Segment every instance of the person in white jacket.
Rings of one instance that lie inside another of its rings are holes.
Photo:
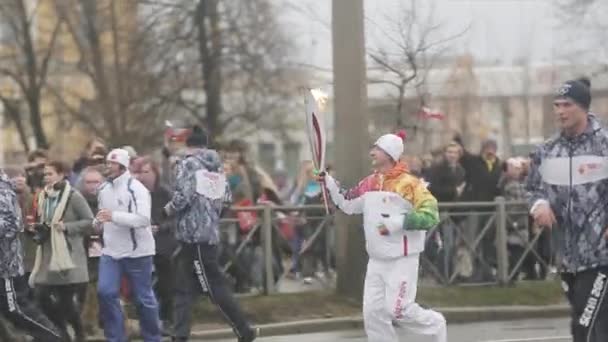
[[[98,292],[100,312],[106,341],[115,342],[127,341],[124,324],[124,318],[119,301],[121,279],[124,275],[129,283],[133,300],[139,316],[142,338],[147,342],[159,342],[161,338],[158,306],[152,286],[153,257],[155,253],[155,244],[150,222],[151,210],[151,198],[147,189],[129,173],[129,156],[127,150],[115,149],[110,152],[107,158],[109,173],[108,181],[102,184],[98,193],[99,211],[94,222],[95,226],[102,231],[104,245],[99,264]]]
[[[397,342],[399,336],[396,327],[415,334],[431,336],[433,342],[447,342],[446,320],[440,313],[423,308],[415,302],[416,295],[420,253],[424,250],[426,231],[439,223],[437,200],[429,192],[424,181],[410,174],[406,165],[398,161],[404,149],[402,137],[394,134],[388,134],[379,138],[370,153],[375,171],[372,175],[365,178],[354,188],[349,191],[342,191],[335,180],[323,172],[318,179],[325,184],[333,203],[346,214],[363,214],[364,230],[369,261],[365,278],[363,308],[365,330],[370,342]]]

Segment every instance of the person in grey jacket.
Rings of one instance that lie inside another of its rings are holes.
[[[74,332],[76,341],[84,341],[85,337],[81,315],[86,293],[87,283],[89,279],[87,261],[83,240],[92,230],[93,214],[84,197],[67,182],[67,176],[70,170],[67,164],[57,161],[49,161],[44,168],[44,178],[45,188],[38,194],[37,217],[39,222],[47,225],[51,231],[49,238],[39,242],[39,246],[36,252],[36,258],[30,279],[30,283],[34,284],[38,301],[45,314],[53,321],[63,334],[67,336],[67,324],[71,326]]]
[[[530,171],[527,182],[527,190],[533,218],[539,226],[549,228],[555,225],[559,229],[560,247],[563,256],[561,272],[564,290],[572,308],[571,328],[574,342],[608,342],[608,302],[605,298],[608,288],[608,133],[589,110],[591,101],[590,82],[586,79],[567,81],[559,89],[554,100],[554,111],[560,126],[560,132],[539,146],[531,155]]]
[[[208,295],[219,308],[233,329],[240,342],[249,342],[254,340],[257,334],[250,326],[226,285],[218,262],[219,220],[224,207],[231,199],[229,185],[226,179],[218,153],[213,150],[205,148],[207,144],[206,133],[196,125],[186,142],[190,152],[177,164],[175,190],[171,200],[163,210],[168,217],[177,216],[177,227],[174,235],[179,244],[175,261],[176,287],[174,302],[174,323],[174,341],[187,341],[190,335],[193,298],[196,292]]]
[[[21,214],[14,187],[10,182],[8,176],[0,169],[0,304],[0,314],[13,323],[15,327],[25,332],[39,341],[62,341],[63,337],[54,325],[28,297],[29,290],[26,279],[24,279],[23,256],[22,244],[19,236],[22,229]]]

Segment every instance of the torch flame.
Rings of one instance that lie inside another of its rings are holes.
[[[313,97],[317,103],[318,107],[321,111],[325,111],[325,110],[327,106],[328,99],[328,95],[324,92],[321,90],[317,88],[318,89],[310,89],[310,91]]]

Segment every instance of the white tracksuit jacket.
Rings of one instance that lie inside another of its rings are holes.
[[[98,195],[99,209],[108,209],[112,211],[112,221],[103,224],[103,238],[104,246],[101,253],[116,259],[150,256],[155,254],[155,241],[150,227],[151,203],[151,197],[149,191],[127,171],[122,175],[101,185]]]

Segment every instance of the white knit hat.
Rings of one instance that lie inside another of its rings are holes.
[[[109,153],[107,157],[107,161],[114,162],[124,166],[125,168],[129,168],[130,162],[129,152],[123,149],[114,149]]]
[[[395,134],[385,134],[376,141],[375,146],[381,149],[385,152],[395,161],[399,160],[404,151],[404,147],[403,138]]]

